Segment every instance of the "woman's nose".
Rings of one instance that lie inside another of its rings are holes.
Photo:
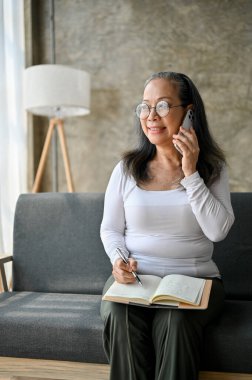
[[[156,111],[156,107],[150,107],[150,112],[148,118],[149,119],[151,120],[156,118],[159,117],[159,116]]]

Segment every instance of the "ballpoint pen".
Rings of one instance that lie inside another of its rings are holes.
[[[125,264],[128,264],[129,263],[128,259],[121,250],[120,248],[117,248],[116,251],[119,255],[121,259],[122,259]],[[138,281],[139,285],[143,286],[141,281],[139,277],[135,271],[133,271],[131,272],[136,279]]]

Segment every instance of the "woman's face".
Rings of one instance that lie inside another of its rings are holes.
[[[185,107],[178,107],[170,108],[169,113],[164,117],[159,116],[154,108],[152,108],[148,117],[144,120],[140,120],[143,131],[151,143],[157,145],[172,145],[172,138],[173,134],[178,133],[179,127],[181,126],[183,118],[186,112]],[[143,102],[149,105],[150,107],[155,107],[158,102],[162,100],[166,101],[171,106],[175,106],[182,105],[178,95],[178,85],[172,82],[162,78],[158,78],[150,81],[145,88],[143,96]]]

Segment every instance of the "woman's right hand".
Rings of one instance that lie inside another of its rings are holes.
[[[136,280],[132,273],[132,271],[136,271],[137,269],[137,261],[131,258],[129,258],[129,260],[128,264],[124,263],[122,259],[118,258],[114,263],[112,273],[115,279],[118,283],[127,284],[134,283]]]

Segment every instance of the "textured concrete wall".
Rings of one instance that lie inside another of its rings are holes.
[[[252,172],[250,168],[252,161],[251,143],[252,139],[251,117],[252,101],[252,22],[252,0],[155,0],[55,0],[56,63],[67,65],[88,71],[91,75],[92,84],[91,103],[91,112],[90,116],[68,119],[65,124],[68,145],[76,191],[104,191],[112,169],[120,158],[122,152],[134,146],[135,136],[133,121],[134,106],[141,99],[144,80],[154,71],[169,70],[183,72],[190,76],[198,87],[204,100],[212,133],[226,152],[230,168],[230,185],[232,191],[252,191]],[[49,2],[43,0],[40,9],[40,63],[50,63]],[[66,186],[61,157],[59,151],[59,190],[65,192]],[[50,180],[43,185],[45,190],[50,190]]]

